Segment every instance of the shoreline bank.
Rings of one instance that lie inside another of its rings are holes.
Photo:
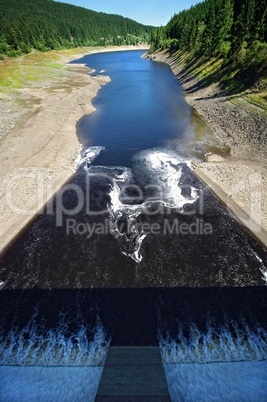
[[[0,112],[1,121],[0,132],[0,150],[1,172],[0,199],[0,255],[4,254],[9,247],[35,218],[42,213],[44,207],[47,203],[72,177],[74,162],[81,150],[81,144],[78,139],[76,131],[76,124],[82,116],[91,114],[95,111],[92,102],[101,87],[111,80],[106,76],[90,76],[91,69],[82,64],[67,64],[71,61],[79,59],[88,54],[105,52],[135,50],[148,50],[146,46],[126,46],[107,48],[85,48],[66,51],[30,54],[14,59],[0,61]]]
[[[153,61],[167,63],[176,77],[182,85],[185,92],[185,98],[189,105],[195,108],[196,110],[213,130],[216,135],[232,150],[229,157],[222,157],[218,155],[206,155],[206,162],[193,161],[193,171],[205,185],[207,185],[245,227],[267,248],[267,115],[262,114],[260,108],[253,106],[253,111],[245,109],[243,104],[232,103],[230,97],[220,96],[219,89],[213,85],[208,86],[204,88],[199,85],[197,79],[191,74],[187,75],[177,60],[167,52],[160,51],[147,56]],[[261,144],[262,138],[266,140]]]

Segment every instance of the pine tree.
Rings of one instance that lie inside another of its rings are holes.
[[[98,45],[100,43],[121,45],[126,43],[128,34],[134,35],[134,43],[138,43],[141,41],[148,41],[152,27],[145,26],[127,18],[116,15],[110,15],[103,13],[99,13],[79,7],[74,6],[49,0],[0,0],[0,26],[1,48],[0,52],[11,53],[15,55],[21,52],[29,52],[32,47],[42,51],[46,51],[52,49],[65,48],[77,46]]]

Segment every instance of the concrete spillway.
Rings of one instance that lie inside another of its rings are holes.
[[[97,393],[96,402],[143,401],[147,401],[170,402],[169,394],[163,367],[159,350],[157,347],[111,347],[109,351],[103,373]]]

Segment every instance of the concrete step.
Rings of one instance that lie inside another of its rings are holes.
[[[110,402],[133,401],[152,402],[156,401],[161,402],[170,402],[169,394],[163,367],[159,350],[157,347],[111,347],[109,351],[97,393],[96,402]]]

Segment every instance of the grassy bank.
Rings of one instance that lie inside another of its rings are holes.
[[[92,50],[97,51],[103,48],[89,48],[79,47],[79,48],[65,50],[53,51],[44,53],[37,51],[31,53],[17,58],[7,58],[1,61],[0,62],[0,92],[6,92],[10,89],[18,89],[24,87],[37,85],[39,81],[44,81],[45,79],[58,78],[58,70],[65,68],[61,61],[65,58],[70,58],[83,53],[88,53]]]
[[[179,50],[174,53],[166,49],[163,53],[168,55],[180,68],[179,79],[189,79],[192,83],[191,87],[187,88],[187,94],[193,93],[197,90],[216,86],[216,96],[227,96],[229,101],[236,105],[241,106],[253,113],[255,107],[260,108],[263,115],[267,115],[267,79],[263,76],[255,83],[251,85],[248,77],[244,76],[244,74],[238,67],[234,68],[233,65],[224,64],[224,60],[218,56],[212,58],[203,56],[199,57],[193,57],[190,53]],[[157,51],[151,54],[153,55],[161,54],[163,51]]]
[[[28,118],[34,108],[37,112],[40,101],[37,91],[42,88],[47,88],[47,91],[57,87],[62,77],[67,74],[67,69],[65,61],[67,61],[91,50],[91,48],[77,48],[67,50],[53,51],[44,53],[35,51],[33,53],[15,58],[7,58],[0,61],[0,119],[1,123],[0,128],[0,145],[8,133],[12,130],[20,127]]]
[[[129,50],[144,50],[144,47],[85,47],[67,50],[53,51],[45,53],[37,52],[13,59],[0,60],[0,149],[1,171],[0,200],[0,253],[7,249],[16,236],[42,211],[45,204],[73,174],[74,162],[80,151],[80,144],[77,135],[77,123],[82,116],[92,113],[95,109],[92,102],[101,86],[110,81],[109,77],[88,74],[91,70],[82,64],[67,64],[72,60],[81,58],[86,54],[101,52]]]

